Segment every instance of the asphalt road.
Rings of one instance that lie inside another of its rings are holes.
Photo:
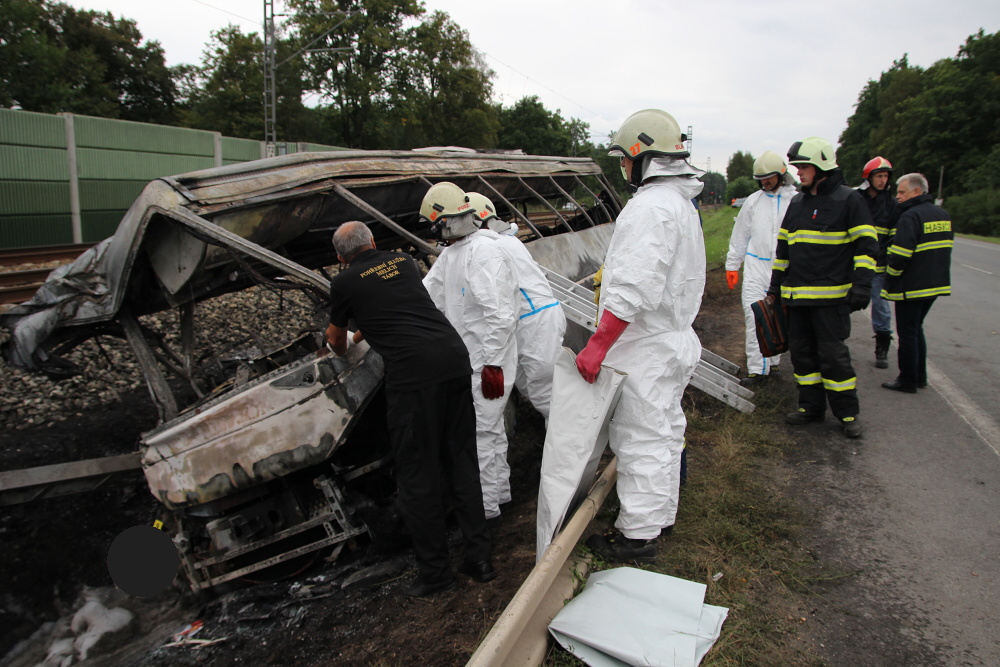
[[[1000,422],[1000,245],[956,238],[952,261],[953,295],[937,299],[925,324],[925,334],[928,342],[929,376],[938,375],[950,381],[995,422]],[[994,433],[993,445],[1000,448],[1000,434]]]
[[[857,374],[865,435],[858,441],[846,440],[829,417],[825,423],[791,429],[802,448],[793,468],[799,495],[819,509],[819,530],[810,538],[809,547],[820,559],[833,563],[831,578],[840,582],[821,592],[810,634],[815,646],[829,665],[1000,665],[1000,422],[1000,246],[958,239],[953,256],[953,296],[939,298],[926,320],[930,386],[913,396],[883,389],[879,384],[896,376],[894,343],[889,370],[875,369],[869,312],[855,313],[850,346]]]

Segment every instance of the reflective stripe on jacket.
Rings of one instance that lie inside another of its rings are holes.
[[[878,247],[878,239],[869,211],[859,192],[846,186],[838,168],[819,184],[816,195],[806,192],[796,195],[790,204],[778,235],[770,291],[779,293],[787,306],[818,305],[835,305],[844,302],[852,285],[869,287],[873,278]]]
[[[883,298],[894,301],[923,299],[951,294],[950,275],[951,254],[954,236],[949,214],[943,209],[933,204],[932,196],[925,193],[900,204],[901,211],[892,245],[888,249],[888,262],[885,284],[881,294]]]
[[[884,273],[886,269],[887,248],[891,245],[896,223],[900,212],[897,204],[887,188],[872,198],[868,193],[868,188],[857,187],[867,205],[877,234],[879,246],[879,252],[876,258],[876,273]]]

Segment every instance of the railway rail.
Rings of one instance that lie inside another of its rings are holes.
[[[77,244],[7,249],[0,249],[0,266],[7,267],[29,264],[37,264],[55,261],[68,261],[76,259],[80,254],[95,245],[90,243]]]
[[[8,271],[0,272],[0,305],[15,304],[29,300],[43,283],[52,269],[36,269],[17,271]]]
[[[17,304],[30,300],[55,266],[74,260],[83,252],[94,244],[75,244],[69,245],[6,249],[0,249],[0,306]],[[37,265],[45,265],[45,268],[37,268]],[[33,267],[29,269],[19,268],[27,266]]]

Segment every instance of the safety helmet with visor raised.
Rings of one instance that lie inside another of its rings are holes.
[[[633,114],[626,119],[615,134],[608,154],[633,160],[631,179],[622,164],[622,174],[626,181],[637,187],[642,181],[643,162],[650,156],[663,156],[677,158],[687,158],[690,154],[685,144],[687,138],[674,118],[667,112],[657,109],[644,109]]]
[[[803,140],[793,143],[787,153],[789,163],[794,165],[812,164],[819,172],[826,172],[837,168],[835,152],[831,144],[822,138],[816,137],[809,137]]]
[[[431,223],[431,232],[443,240],[458,239],[473,233],[479,229],[478,219],[466,193],[459,187],[453,183],[445,181],[432,185],[423,198],[419,212],[420,219]]]
[[[761,183],[761,188],[767,191],[771,191],[783,184],[790,184],[792,179],[785,161],[781,156],[772,151],[766,151],[754,161],[753,170],[753,178]],[[770,176],[777,178],[773,183],[773,187],[765,187]]]
[[[888,172],[890,179],[893,171],[892,164],[885,157],[877,156],[870,160],[864,165],[862,178],[867,179],[874,174],[880,172]]]

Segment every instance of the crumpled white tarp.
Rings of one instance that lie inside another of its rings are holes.
[[[698,665],[719,637],[729,609],[703,604],[706,585],[635,568],[617,568],[594,573],[589,578],[585,589],[559,612],[549,625],[549,631],[562,646],[592,667],[646,666],[685,667]]]
[[[609,367],[603,367],[594,384],[587,383],[577,371],[576,356],[569,348],[562,348],[554,369],[552,397],[541,466],[537,514],[536,561],[540,560],[546,549],[562,525],[569,511],[585,497],[594,481],[600,458],[608,442],[609,424],[627,375]]]

